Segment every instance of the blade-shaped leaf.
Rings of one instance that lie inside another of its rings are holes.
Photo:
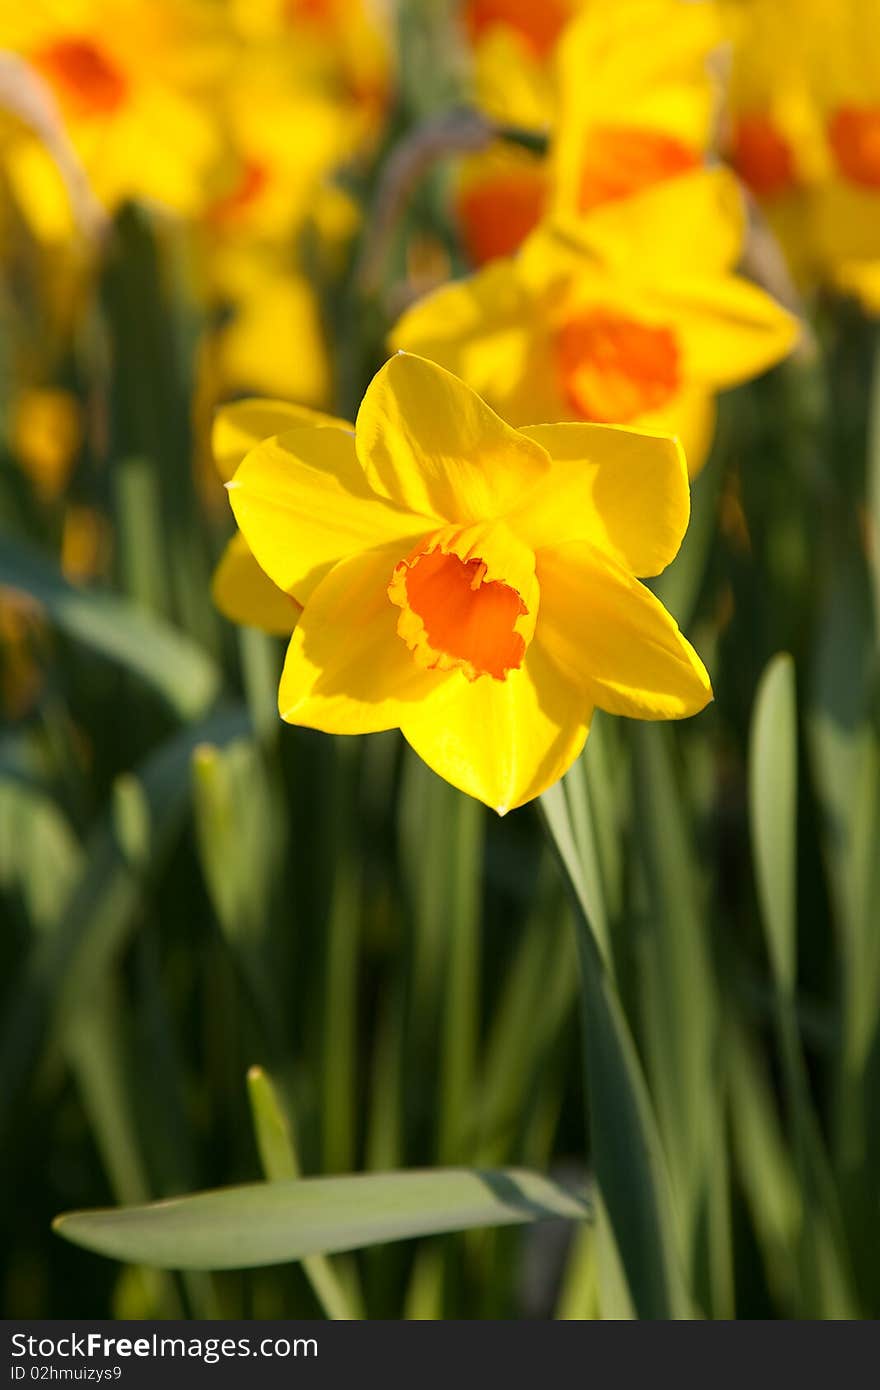
[[[0,1031],[0,1132],[15,1114],[15,1101],[47,1036],[61,1032],[92,994],[123,947],[141,909],[144,872],[155,872],[173,847],[185,814],[190,788],[190,763],[194,747],[208,739],[222,744],[247,732],[249,726],[243,710],[229,709],[196,726],[186,726],[148,758],[137,773],[143,799],[137,816],[146,818],[139,837],[151,846],[149,866],[130,863],[113,805],[96,825],[84,850],[82,865],[53,931],[35,941],[12,988]]]
[[[524,1223],[551,1218],[584,1219],[589,1213],[584,1200],[543,1176],[523,1170],[438,1169],[273,1182],[205,1192],[146,1205],[66,1214],[56,1219],[54,1229],[71,1242],[114,1258],[164,1268],[191,1269],[226,1269],[256,1267],[300,1259],[309,1255],[350,1250],[404,1238],[482,1227]]]
[[[750,750],[749,785],[750,815],[758,891],[771,963],[779,986],[787,995],[794,990],[796,966],[796,930],[795,907],[797,795],[797,740],[794,667],[790,656],[782,652],[769,663],[759,685],[752,722]]]
[[[628,1022],[586,909],[590,900],[577,850],[577,839],[566,798],[558,785],[540,799],[546,827],[567,879],[573,901],[580,974],[585,1066],[594,1164],[599,1187],[638,1316],[649,1319],[687,1318],[691,1312],[675,1236],[669,1176],[650,1099]]]
[[[44,606],[53,622],[71,638],[107,658],[120,663],[154,687],[182,717],[195,717],[205,712],[219,689],[219,673],[208,655],[181,633],[120,597],[73,586],[41,554],[4,536],[0,545],[0,584],[29,594]]]

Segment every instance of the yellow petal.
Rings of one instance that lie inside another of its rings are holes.
[[[564,219],[547,223],[528,239],[521,254],[520,274],[531,284],[545,284],[567,269],[571,272],[583,267],[585,256],[625,271],[647,284],[677,270],[704,275],[731,269],[740,258],[746,226],[743,197],[737,179],[727,168],[700,169],[657,184],[632,197],[601,205],[579,220]]]
[[[858,186],[839,179],[830,179],[815,192],[811,206],[811,226],[816,253],[835,279],[840,281],[839,270],[846,276],[851,274],[850,266],[860,263],[875,261],[880,257],[880,220],[877,215],[880,205],[877,190]]]
[[[716,97],[707,59],[721,35],[714,4],[681,5],[680,0],[658,0],[646,5],[628,0],[624,5],[589,5],[568,28],[559,49],[560,114],[557,123],[556,157],[560,202],[576,208],[584,154],[598,133],[620,129],[672,137],[695,154],[707,147],[711,134]]]
[[[590,113],[600,112],[612,119],[626,119],[644,92],[663,92],[685,79],[695,86],[707,83],[706,63],[713,48],[726,36],[715,4],[682,4],[680,0],[629,0],[624,4],[588,4],[566,30],[560,46],[559,63],[561,84],[574,109]],[[592,74],[589,82],[584,81],[584,72]]]
[[[217,469],[224,481],[228,481],[251,448],[262,441],[298,426],[333,426],[353,431],[354,426],[348,422],[302,406],[279,400],[259,398],[247,398],[220,407],[216,412],[212,434],[212,449]]]
[[[529,325],[530,302],[516,278],[511,261],[504,259],[492,262],[468,278],[442,286],[409,308],[399,319],[388,340],[394,350],[419,354],[443,365],[488,399],[503,399],[516,389],[525,371],[534,324]]]
[[[667,279],[653,288],[652,312],[674,324],[683,349],[682,376],[687,382],[712,390],[733,386],[758,375],[784,359],[796,345],[801,331],[799,320],[780,306],[766,292],[739,276],[727,275],[701,277],[685,275]]]
[[[586,540],[611,554],[621,565],[638,575],[658,575],[676,555],[689,521],[690,503],[686,465],[681,447],[674,439],[646,434],[627,428],[585,423],[563,423],[524,427],[522,432],[541,444],[551,457],[551,469],[507,521],[534,550],[572,540]]]
[[[330,398],[331,372],[325,330],[314,285],[304,276],[245,241],[244,245],[235,244],[211,262],[217,288],[230,298],[232,316],[210,337],[224,394],[247,393],[295,400],[320,408]]]
[[[358,462],[352,433],[328,426],[293,430],[257,445],[246,457],[227,487],[235,518],[258,562],[278,587],[305,603],[313,589],[339,559],[400,537],[400,559],[417,539],[432,529],[432,522],[401,510],[373,493]]]
[[[299,604],[275,585],[259,566],[241,533],[237,532],[229,541],[215,571],[212,582],[212,597],[219,611],[232,622],[255,627],[270,633],[282,635],[291,633],[302,609]]]
[[[548,67],[522,39],[520,35],[505,25],[492,26],[476,45],[474,73],[477,103],[492,119],[502,124],[518,125],[528,129],[545,130],[553,117],[553,91]]]
[[[635,423],[638,428],[676,436],[684,451],[689,479],[695,479],[707,460],[713,442],[717,417],[717,402],[714,395],[707,393],[705,389],[686,387],[679,390],[665,408],[641,415]]]
[[[220,150],[219,123],[212,116],[208,105],[194,102],[164,82],[139,83],[129,103],[111,120],[76,122],[71,134],[97,194],[103,202],[114,207],[127,198],[155,201],[185,216],[195,216],[204,202],[209,171]]]
[[[837,269],[834,279],[839,289],[858,298],[866,313],[873,316],[880,314],[880,259],[866,262],[845,262]]]
[[[540,553],[536,559],[541,590],[540,636],[561,669],[578,682],[590,702],[613,713],[646,719],[686,717],[700,711],[712,698],[711,684],[702,662],[656,597],[621,567],[589,546],[575,541]]]
[[[445,673],[420,668],[397,633],[398,609],[389,601],[387,586],[400,553],[396,546],[386,546],[339,561],[312,594],[291,640],[279,688],[279,710],[284,720],[333,733],[374,732],[396,727],[449,678]]]
[[[424,761],[450,783],[503,814],[539,795],[563,775],[584,747],[592,711],[580,688],[559,671],[537,637],[530,645],[523,666],[500,681],[485,675],[471,684],[458,672],[452,673],[447,687],[420,711],[407,716],[401,726],[405,738]]]
[[[709,273],[733,268],[740,258],[745,234],[745,210],[742,192],[736,177],[725,167],[705,168],[653,186],[635,199],[598,209],[590,221],[589,242],[594,248],[600,245],[610,261],[625,265],[631,254],[638,255],[638,273],[645,279],[677,266],[695,273]]]
[[[413,512],[436,515],[449,521],[487,520],[503,515],[519,494],[531,487],[550,466],[544,449],[503,422],[470,387],[431,361],[400,352],[379,371],[368,388],[359,411],[356,428],[357,450],[367,476],[376,491]]]

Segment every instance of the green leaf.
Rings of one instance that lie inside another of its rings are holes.
[[[749,807],[758,892],[770,959],[779,988],[789,995],[794,991],[796,970],[796,913],[797,747],[795,676],[792,658],[783,652],[772,659],[763,674],[756,697],[751,730],[749,766]]]
[[[587,912],[590,894],[598,889],[595,882],[588,887],[577,854],[577,837],[565,795],[559,784],[540,798],[546,826],[572,891],[580,973],[586,1075],[593,1157],[598,1185],[637,1314],[644,1319],[688,1318],[691,1310],[682,1275],[675,1235],[669,1177],[645,1081],[624,1011]]]
[[[394,1240],[481,1227],[517,1224],[553,1218],[582,1220],[589,1214],[585,1201],[549,1179],[524,1170],[435,1169],[275,1182],[210,1191],[142,1206],[71,1213],[55,1219],[54,1230],[69,1241],[112,1258],[163,1268],[213,1270],[247,1268],[282,1263],[316,1254],[351,1250]]]
[[[139,842],[149,845],[149,864],[131,863],[131,827],[118,825],[119,796],[115,799],[85,845],[79,874],[72,883],[53,930],[36,940],[11,990],[0,1036],[0,1131],[14,1115],[14,1101],[47,1037],[64,1031],[81,1008],[88,1007],[95,990],[120,954],[143,909],[144,872],[155,874],[175,844],[188,803],[190,784],[190,762],[193,750],[201,741],[225,742],[248,730],[247,718],[240,711],[226,711],[197,726],[187,727],[155,752],[137,772],[143,798],[138,807]],[[124,800],[131,800],[130,773],[129,786]]]
[[[265,1177],[270,1182],[290,1181],[300,1177],[299,1161],[293,1134],[272,1080],[260,1066],[252,1066],[248,1072],[247,1083],[256,1140]],[[303,1268],[317,1298],[328,1318],[335,1320],[350,1320],[360,1316],[346,1292],[331,1263],[323,1254],[307,1256],[303,1261]]]
[[[123,665],[158,691],[181,717],[192,718],[204,713],[217,695],[220,680],[217,668],[205,652],[176,630],[122,598],[71,585],[45,557],[5,535],[0,540],[0,585],[26,592],[41,603],[54,623],[69,637],[105,657]]]
[[[867,494],[868,554],[874,593],[874,612],[880,623],[880,341],[875,347],[870,412],[868,449]]]
[[[636,803],[635,825],[645,878],[647,922],[643,934],[642,991],[650,1075],[662,1132],[682,1207],[691,1207],[700,1201],[710,1143],[708,1108],[715,1085],[716,1012],[713,981],[707,951],[707,923],[690,814],[679,776],[673,730],[657,724],[634,724],[630,731],[634,748]],[[688,1238],[692,1235],[693,1210],[689,1210],[685,1222]]]

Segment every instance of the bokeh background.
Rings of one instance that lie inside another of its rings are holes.
[[[449,1165],[530,1167],[574,1186],[590,1182],[571,903],[535,806],[499,819],[433,776],[394,733],[345,740],[281,725],[275,701],[284,640],[218,611],[211,578],[234,527],[210,443],[217,404],[255,394],[352,416],[401,312],[427,292],[512,249],[535,220],[534,179],[554,134],[553,53],[586,3],[323,0],[0,0],[0,1084],[3,1313],[8,1317],[312,1317],[327,1311],[303,1267],[179,1275],[101,1259],[52,1234],[55,1215],[260,1179],[245,1075],[256,1063],[272,1075],[306,1175]],[[691,531],[657,590],[710,667],[716,702],[682,726],[641,725],[600,715],[565,790],[595,925],[604,933],[668,1164],[683,1266],[694,1308],[707,1317],[874,1317],[880,1315],[880,1051],[880,747],[877,602],[880,597],[880,390],[875,313],[880,297],[880,18],[870,3],[714,5],[722,31],[706,60],[718,102],[707,161],[726,160],[741,175],[752,221],[744,268],[804,321],[798,348],[776,369],[721,396],[713,448],[694,485]],[[623,1317],[632,1306],[599,1227],[551,1223],[397,1243],[338,1258],[332,1271],[351,1309],[373,1318]],[[812,85],[816,50],[838,105]],[[668,22],[708,0],[665,0]]]

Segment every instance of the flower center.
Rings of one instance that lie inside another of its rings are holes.
[[[596,309],[578,315],[563,326],[557,337],[557,355],[564,388],[570,404],[583,419],[603,423],[625,423],[644,413],[661,408],[673,397],[679,386],[679,350],[675,335],[669,328],[648,325],[608,310]]]
[[[126,77],[98,46],[88,39],[72,37],[56,41],[36,53],[33,58],[34,65],[54,89],[62,105],[72,114],[79,117],[106,115],[115,111],[123,104],[128,94],[128,83]]]
[[[841,107],[831,117],[828,128],[829,139],[839,171],[847,179],[861,186],[873,189],[880,189],[880,107]]]
[[[540,220],[546,196],[546,179],[542,169],[535,167],[497,173],[475,181],[460,192],[458,208],[464,242],[470,258],[476,264],[480,265],[492,259],[513,254]]]
[[[666,133],[636,127],[598,126],[591,130],[586,145],[580,175],[578,206],[580,212],[585,213],[602,204],[631,196],[657,183],[696,168],[699,163],[698,156],[681,141]]]
[[[478,524],[463,528],[446,528],[424,541],[395,567],[388,589],[390,600],[401,609],[396,630],[410,649],[417,664],[426,669],[446,671],[459,669],[470,682],[486,674],[499,681],[521,665],[534,629],[539,596],[533,554],[502,525]]]
[[[501,26],[513,29],[520,35],[538,58],[547,58],[571,15],[572,9],[571,0],[467,0],[466,21],[472,40],[477,40],[491,28]]]
[[[744,182],[760,199],[775,198],[792,189],[797,181],[792,147],[767,114],[755,113],[740,118],[735,129],[731,159],[734,167]]]

